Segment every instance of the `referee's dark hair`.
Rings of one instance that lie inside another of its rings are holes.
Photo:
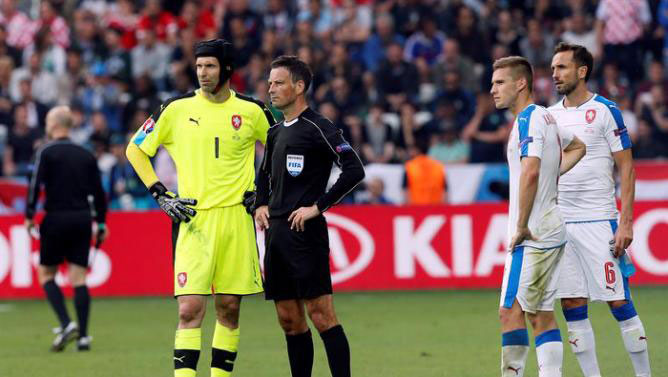
[[[588,69],[585,76],[585,83],[589,80],[591,73],[593,69],[593,57],[591,53],[583,46],[575,44],[571,44],[563,42],[561,42],[554,48],[554,54],[562,52],[573,51],[573,60],[578,68],[584,66]]]
[[[271,62],[271,69],[282,67],[287,69],[290,73],[293,83],[300,81],[304,81],[304,93],[308,92],[313,76],[310,67],[296,56],[292,55],[282,55]]]

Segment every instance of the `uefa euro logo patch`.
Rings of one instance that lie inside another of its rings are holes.
[[[155,123],[152,117],[149,117],[143,124],[141,128],[144,133],[147,134],[151,133],[153,131],[155,124]]]
[[[235,130],[239,130],[242,125],[242,117],[239,115],[233,115],[232,118],[232,125]]]
[[[289,174],[294,177],[298,176],[302,172],[304,165],[304,156],[300,155],[288,154],[286,158],[286,168]]]
[[[533,137],[530,136],[525,138],[519,143],[519,148],[521,149],[523,146],[528,144],[529,143],[533,142]]]
[[[348,143],[345,143],[338,145],[335,149],[337,153],[341,153],[345,151],[351,151],[352,149],[352,148]]]

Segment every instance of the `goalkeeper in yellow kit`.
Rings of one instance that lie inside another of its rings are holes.
[[[182,96],[168,100],[142,125],[128,145],[126,153],[137,173],[161,207],[179,227],[176,240],[174,270],[174,288],[178,303],[179,322],[175,340],[174,359],[175,377],[195,376],[201,345],[201,325],[205,312],[207,295],[214,294],[217,319],[213,340],[211,377],[231,376],[239,340],[239,310],[242,296],[263,292],[257,252],[254,223],[243,204],[246,193],[254,190],[254,161],[256,140],[266,143],[267,130],[275,121],[262,102],[241,95],[229,89],[229,81],[233,68],[230,43],[220,40],[199,42],[195,48],[196,68],[200,89]],[[149,159],[161,144],[165,147],[174,161],[177,169],[179,197],[169,192],[156,176]]]

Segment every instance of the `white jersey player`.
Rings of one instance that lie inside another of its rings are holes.
[[[508,108],[516,117],[509,139],[507,152],[510,174],[509,233],[510,242],[505,267],[499,312],[502,329],[502,355],[501,376],[523,376],[525,363],[529,348],[525,314],[533,326],[540,377],[561,377],[563,346],[553,313],[559,267],[566,240],[564,224],[557,205],[557,183],[560,173],[568,170],[580,160],[585,152],[584,144],[565,131],[560,133],[555,120],[546,109],[532,103],[532,67],[525,58],[516,56],[499,59],[494,64],[491,93],[497,108]],[[566,146],[562,162],[562,146]]]
[[[632,219],[635,177],[631,152],[631,142],[620,111],[612,101],[588,91],[586,84],[593,66],[593,57],[584,47],[562,43],[556,47],[552,63],[553,77],[558,93],[566,97],[548,109],[556,117],[560,128],[571,131],[586,144],[587,154],[579,164],[559,180],[559,206],[565,220],[568,240],[558,287],[558,292],[569,331],[569,341],[585,377],[598,377],[600,373],[596,357],[594,336],[587,312],[587,300],[607,302],[621,329],[622,337],[638,377],[650,377],[650,369],[645,331],[631,300],[628,279],[633,267],[624,252],[632,240]],[[620,174],[622,210],[618,226],[613,169],[616,164]]]

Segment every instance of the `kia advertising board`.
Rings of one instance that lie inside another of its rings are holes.
[[[495,288],[500,286],[505,258],[507,216],[505,204],[479,204],[466,206],[383,207],[361,206],[339,206],[327,212],[331,251],[332,279],[336,290],[397,290],[475,288]],[[95,296],[170,295],[173,287],[171,232],[169,219],[160,212],[116,212],[109,215],[110,239],[98,250],[91,250],[92,265],[89,274],[89,281]],[[668,217],[668,202],[637,202],[635,208],[634,239],[630,253],[638,271],[631,281],[632,285],[651,284],[668,284]],[[35,267],[38,262],[39,242],[31,239],[22,224],[22,216],[0,217],[0,298],[20,298],[41,297],[42,293],[37,281]],[[264,254],[264,236],[258,233],[259,253]],[[67,286],[65,274],[59,274],[58,283]],[[603,265],[600,273],[606,273]]]

